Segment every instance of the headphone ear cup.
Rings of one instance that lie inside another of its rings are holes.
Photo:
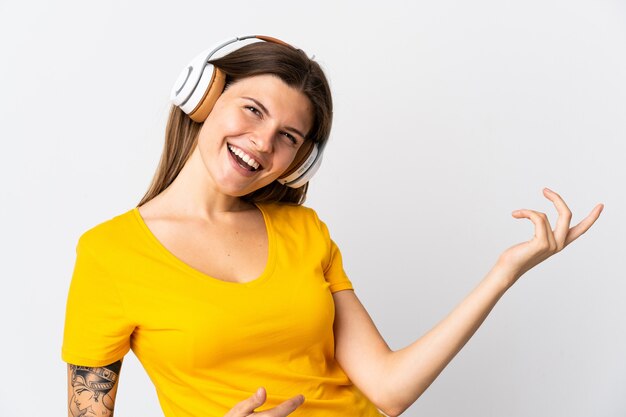
[[[310,140],[307,140],[298,151],[292,163],[282,176],[277,181],[286,186],[293,188],[299,188],[311,179],[321,164],[322,156],[322,149],[317,144]]]
[[[189,113],[190,118],[194,121],[199,123],[204,122],[213,108],[216,102],[224,89],[226,81],[226,77],[223,71],[218,68],[214,67],[212,73],[211,79],[208,85],[204,90],[204,93],[195,109]]]

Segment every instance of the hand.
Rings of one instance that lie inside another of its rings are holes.
[[[598,218],[604,207],[603,203],[596,205],[589,215],[574,227],[569,227],[572,215],[567,205],[559,195],[548,188],[544,188],[543,192],[544,196],[553,202],[558,212],[558,217],[556,228],[552,230],[547,217],[544,213],[525,209],[513,211],[512,216],[516,218],[529,218],[535,226],[535,234],[532,240],[518,244],[506,250],[500,257],[497,264],[511,275],[513,279],[510,286],[524,273],[551,256],[560,251],[588,230]]]
[[[290,414],[304,402],[304,395],[299,395],[289,399],[280,404],[274,408],[260,412],[254,412],[254,410],[262,405],[266,400],[266,393],[264,388],[259,388],[255,394],[235,405],[224,417],[246,417],[250,416],[267,417],[284,417]]]

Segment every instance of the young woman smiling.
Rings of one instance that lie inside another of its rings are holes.
[[[331,128],[332,102],[327,80],[319,66],[301,51],[271,38],[247,45],[210,62],[225,84],[209,94],[187,114],[182,103],[172,107],[166,133],[165,148],[151,187],[137,206],[92,228],[81,235],[68,299],[63,354],[68,367],[69,416],[112,415],[123,356],[132,348],[153,381],[166,417],[231,416],[360,416],[399,415],[421,395],[479,327],[499,298],[523,273],[574,241],[595,222],[604,206],[598,204],[580,224],[570,228],[571,212],[558,194],[545,188],[544,195],[553,202],[560,217],[553,231],[545,214],[530,210],[517,210],[512,216],[531,219],[535,226],[535,237],[506,250],[478,286],[444,320],[409,346],[391,351],[357,297],[343,269],[341,254],[324,224],[312,209],[302,206],[308,185],[284,179],[309,161],[308,156],[323,149]]]

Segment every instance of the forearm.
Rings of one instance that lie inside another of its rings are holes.
[[[384,399],[393,415],[398,415],[415,402],[420,395],[425,391],[452,359],[461,349],[481,325],[489,313],[514,280],[504,269],[496,265],[470,294],[443,320],[419,339],[407,347],[393,352],[388,356],[387,369],[387,376],[384,380]]]

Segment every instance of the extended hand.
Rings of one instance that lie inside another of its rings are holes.
[[[589,215],[574,227],[569,228],[572,214],[567,205],[559,195],[548,188],[543,189],[544,196],[553,202],[558,212],[558,217],[556,228],[552,230],[547,217],[544,213],[526,209],[513,211],[512,216],[516,218],[529,218],[535,226],[535,234],[532,240],[518,244],[506,250],[499,258],[498,265],[508,271],[512,276],[514,280],[511,284],[525,272],[564,248],[588,230],[598,218],[604,207],[603,203],[596,205]]]
[[[255,394],[235,405],[224,417],[246,417],[250,416],[267,417],[284,417],[290,414],[304,402],[304,395],[299,395],[289,399],[271,409],[260,412],[254,412],[254,410],[262,405],[266,400],[266,393],[264,388],[259,388]]]

